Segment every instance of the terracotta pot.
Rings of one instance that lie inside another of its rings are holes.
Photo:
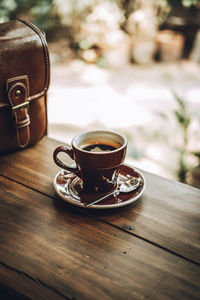
[[[189,171],[187,172],[186,177],[186,183],[190,185],[200,189],[200,166],[197,166],[195,167]]]
[[[169,30],[162,30],[157,33],[157,37],[156,38],[158,51],[160,55],[160,57],[162,61],[170,61],[179,60],[182,56],[184,44],[184,36],[180,33],[175,31]]]

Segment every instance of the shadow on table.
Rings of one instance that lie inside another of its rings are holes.
[[[0,284],[0,291],[1,299],[4,300],[30,300],[30,298],[26,297],[15,291],[15,292],[11,290],[5,286],[1,286]]]
[[[142,196],[136,201],[128,205],[116,208],[108,209],[97,209],[81,208],[76,206],[70,205],[72,204],[67,203],[63,200],[55,193],[54,197],[53,204],[57,211],[63,212],[67,211],[74,215],[75,214],[86,214],[93,217],[103,218],[108,216],[110,221],[113,218],[117,218],[118,216],[126,214],[126,212],[130,210],[131,209],[135,210],[135,214],[133,214],[133,219],[136,219],[140,211],[142,210],[143,206],[143,196]]]

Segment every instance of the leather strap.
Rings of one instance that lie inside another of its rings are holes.
[[[30,128],[29,126],[30,122],[30,118],[28,112],[29,101],[27,100],[29,96],[29,83],[28,78],[25,74],[24,76],[14,77],[16,78],[11,78],[7,80],[7,86],[8,96],[11,106],[13,116],[14,115],[15,119],[15,123],[17,138],[17,140],[19,147],[23,148],[28,145],[28,144],[30,140]]]

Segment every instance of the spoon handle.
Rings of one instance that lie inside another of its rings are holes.
[[[117,195],[121,192],[118,190],[114,190],[116,191],[113,191],[110,193],[98,199],[91,202],[85,204],[86,207],[89,207],[90,206],[98,203],[110,196],[114,194],[118,194]]]

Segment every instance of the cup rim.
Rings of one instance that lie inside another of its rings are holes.
[[[127,139],[123,134],[118,132],[119,131],[109,130],[88,130],[90,131],[85,131],[78,134],[73,138],[71,143],[73,148],[84,153],[86,153],[92,155],[112,155],[112,153],[115,153],[120,151],[126,147],[127,145]],[[82,149],[75,144],[75,142],[80,136],[89,134],[90,133],[94,134],[96,133],[100,133],[104,134],[107,133],[111,134],[116,135],[122,138],[124,142],[122,146],[110,152],[92,152],[85,150]]]

